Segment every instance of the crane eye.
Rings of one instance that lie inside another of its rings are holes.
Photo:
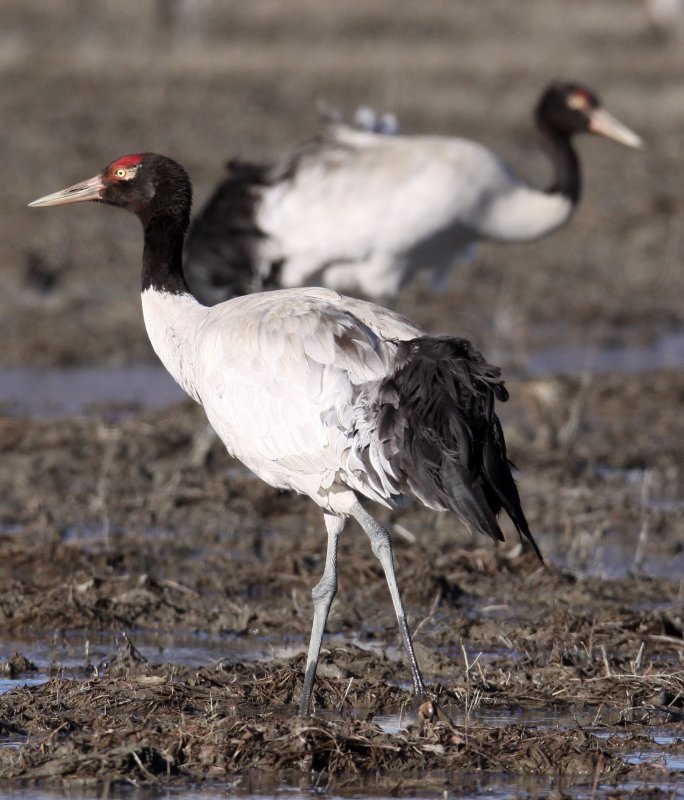
[[[567,103],[569,107],[575,110],[583,110],[587,108],[589,104],[588,98],[584,93],[580,92],[575,92],[568,97]]]

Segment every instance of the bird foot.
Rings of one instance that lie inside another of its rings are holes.
[[[454,723],[441,706],[433,698],[426,698],[420,704],[417,713],[418,721],[422,724],[427,723],[440,722],[454,728]]]

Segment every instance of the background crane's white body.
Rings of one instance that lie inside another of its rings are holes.
[[[343,125],[334,125],[323,143],[298,157],[290,175],[261,190],[256,211],[258,222],[266,237],[257,247],[257,261],[268,264],[283,260],[280,282],[286,288],[312,283],[318,276],[323,284],[338,291],[361,292],[371,297],[392,297],[420,271],[431,270],[437,286],[464,249],[476,240],[526,241],[542,236],[565,223],[573,211],[573,203],[563,194],[541,192],[526,185],[492,151],[475,142],[463,139],[427,136],[390,136],[356,130]]]
[[[554,177],[547,188],[534,188],[523,181],[490,149],[474,141],[449,137],[388,135],[335,123],[327,126],[322,135],[272,166],[230,161],[226,176],[193,223],[185,250],[185,274],[190,289],[200,301],[208,305],[257,289],[317,285],[386,302],[394,301],[401,288],[419,273],[430,276],[433,290],[444,289],[453,264],[478,240],[505,242],[531,241],[550,233],[568,221],[581,195],[581,169],[571,138],[581,132],[594,132],[635,148],[642,140],[602,108],[595,94],[578,84],[551,84],[542,94],[534,114],[541,141],[551,161]]]

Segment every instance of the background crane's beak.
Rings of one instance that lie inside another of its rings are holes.
[[[100,193],[104,188],[101,175],[97,175],[89,180],[75,184],[63,190],[44,196],[29,203],[29,207],[44,206],[49,206],[72,203],[90,200],[97,200],[101,199]]]
[[[604,109],[599,108],[593,110],[589,116],[589,131],[594,133],[614,140],[624,145],[635,148],[639,148],[643,147],[643,140],[639,136],[624,125],[616,118]]]

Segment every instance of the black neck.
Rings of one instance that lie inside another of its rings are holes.
[[[184,235],[187,224],[173,216],[166,216],[144,222],[144,242],[142,276],[142,290],[150,289],[173,294],[180,294],[189,292],[183,273],[182,259]]]
[[[571,141],[571,137],[568,133],[560,132],[541,120],[538,120],[538,129],[541,136],[542,143],[553,164],[555,175],[553,183],[546,191],[550,194],[561,194],[569,198],[573,204],[577,204],[581,194],[581,173],[579,160]]]

